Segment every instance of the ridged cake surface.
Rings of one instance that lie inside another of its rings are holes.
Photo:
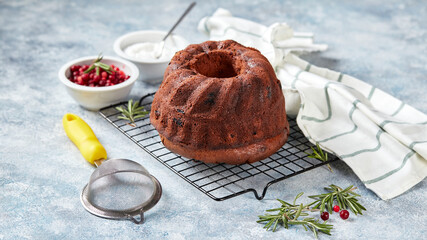
[[[254,162],[265,158],[277,151],[286,141],[289,133],[289,125],[286,117],[285,102],[280,83],[276,76],[270,63],[258,50],[244,46],[232,40],[224,41],[209,41],[199,44],[190,45],[185,49],[175,54],[165,72],[163,81],[153,100],[150,116],[151,123],[158,131],[164,145],[172,151],[188,158],[192,158],[209,163],[220,163],[237,164]]]

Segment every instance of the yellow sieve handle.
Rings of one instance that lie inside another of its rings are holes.
[[[107,154],[105,149],[98,140],[93,131],[87,123],[78,116],[74,114],[68,113],[64,115],[62,120],[64,129],[67,135],[78,148],[85,159],[92,164],[97,160],[103,159],[107,159]]]

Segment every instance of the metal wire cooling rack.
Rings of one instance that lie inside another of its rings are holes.
[[[208,164],[198,161],[185,158],[170,151],[164,147],[156,130],[150,123],[149,116],[136,120],[136,127],[128,126],[127,121],[116,118],[121,114],[114,108],[121,105],[127,106],[127,101],[116,105],[101,109],[99,113],[116,128],[152,156],[172,171],[189,183],[214,200],[221,201],[252,191],[258,200],[263,199],[269,186],[285,179],[337,160],[335,156],[330,156],[330,160],[326,162],[307,157],[306,152],[311,152],[310,147],[312,145],[302,133],[293,118],[288,118],[291,130],[289,138],[285,145],[274,154],[266,159],[250,164],[237,165],[217,164]],[[150,111],[154,93],[141,97],[140,105],[145,107],[146,110]],[[262,195],[257,193],[262,191]]]

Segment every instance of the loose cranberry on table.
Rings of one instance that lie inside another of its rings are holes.
[[[340,211],[340,207],[337,205],[336,204],[333,208],[334,213],[335,212],[339,212]]]
[[[130,78],[130,77],[117,67],[113,65],[108,65],[101,62],[102,55],[95,60],[93,64],[89,65],[74,65],[69,68],[71,73],[69,79],[70,81],[80,85],[94,87],[113,86],[123,82]]]
[[[325,211],[326,212],[322,212],[321,215],[321,219],[325,221],[329,219],[329,213]]]
[[[340,217],[344,220],[348,219],[349,215],[349,212],[346,210],[342,210],[340,213]]]

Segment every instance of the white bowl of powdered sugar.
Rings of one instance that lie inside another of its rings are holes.
[[[185,48],[188,44],[186,40],[178,35],[172,34],[166,39],[163,50],[161,50],[160,44],[163,38],[166,36],[167,32],[161,31],[148,30],[142,31],[132,32],[122,36],[117,39],[114,44],[114,50],[116,54],[125,59],[132,62],[138,66],[140,73],[140,77],[143,81],[151,83],[158,83],[162,81],[164,72],[169,62],[176,52]],[[159,48],[161,54],[158,54]]]

